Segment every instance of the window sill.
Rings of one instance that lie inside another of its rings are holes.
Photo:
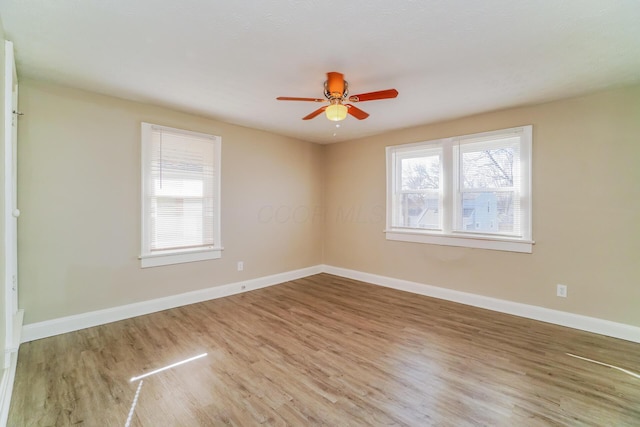
[[[187,251],[176,251],[141,255],[139,258],[141,263],[141,268],[145,268],[176,264],[201,261],[216,259],[221,258],[223,247],[216,247],[208,249],[202,249]]]
[[[503,237],[475,236],[423,232],[415,230],[404,230],[392,229],[390,230],[385,230],[387,240],[440,245],[474,248],[504,251],[524,253],[532,253],[534,241]]]

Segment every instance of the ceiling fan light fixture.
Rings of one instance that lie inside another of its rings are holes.
[[[340,103],[334,103],[330,105],[325,109],[325,114],[328,119],[332,121],[341,121],[346,119],[348,108]]]

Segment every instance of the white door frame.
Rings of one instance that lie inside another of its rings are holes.
[[[18,312],[18,297],[17,236],[17,219],[20,213],[17,207],[17,156],[18,98],[18,83],[14,57],[13,43],[5,40],[5,94],[4,105],[5,109],[4,160],[4,228],[5,276],[4,280],[5,286],[5,320],[6,324],[5,337],[5,368],[9,367],[11,356],[17,349],[19,345],[19,333],[16,329],[22,325],[16,325],[16,316]]]

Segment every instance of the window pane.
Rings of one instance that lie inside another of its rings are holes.
[[[514,148],[509,146],[501,148],[472,151],[466,151],[462,153],[462,184],[464,189],[484,189],[513,187],[514,183]]]
[[[436,229],[440,229],[440,220],[439,197],[438,193],[404,193],[399,195],[399,203],[400,211],[397,220],[396,226],[415,228]]]
[[[414,157],[401,159],[401,171],[402,175],[401,190],[407,190],[432,189],[438,189],[440,181],[440,155],[434,155],[432,156]]]
[[[203,199],[165,198],[158,198],[152,205],[151,218],[154,235],[152,241],[151,251],[172,248],[182,248],[200,246],[214,243],[211,241],[205,241],[205,235],[203,228],[203,218],[207,218],[204,212]]]
[[[503,192],[483,192],[463,193],[462,198],[462,218],[461,231],[465,231],[485,233],[508,234],[515,234],[519,233],[519,203],[516,199],[513,191],[505,191]]]

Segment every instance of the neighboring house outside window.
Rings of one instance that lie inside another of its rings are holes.
[[[531,188],[531,163],[532,125],[514,128],[410,144],[387,147],[387,239],[414,242],[532,253]]]
[[[150,124],[142,122],[142,240],[141,267],[148,267],[220,258],[222,247],[220,240],[220,167],[221,137]]]

